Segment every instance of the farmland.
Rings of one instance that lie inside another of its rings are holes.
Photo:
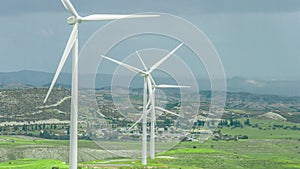
[[[173,142],[164,142],[169,139],[161,139],[164,135],[176,133],[181,127],[171,127],[177,120],[169,116],[161,116],[157,123],[163,129],[162,134],[156,136],[160,141],[156,142],[157,158],[153,160],[148,158],[148,165],[157,168],[300,168],[300,125],[299,120],[300,104],[299,97],[285,97],[269,95],[257,95],[245,93],[227,93],[227,100],[225,110],[220,123],[210,126],[212,136],[207,139],[202,139],[201,130],[206,121],[201,117],[206,116],[210,100],[208,91],[201,91],[200,95],[202,99],[199,111],[199,117],[195,120],[189,135],[182,138],[181,143],[178,139]],[[69,136],[69,128],[68,124],[70,99],[68,90],[62,88],[54,90],[48,104],[43,105],[42,100],[45,94],[46,90],[42,88],[32,89],[4,89],[0,91],[0,113],[1,117],[0,128],[0,168],[53,168],[68,168]],[[108,90],[101,90],[96,93],[99,111],[88,109],[95,114],[81,114],[81,119],[88,118],[104,118],[107,122],[109,129],[100,133],[92,133],[90,129],[96,126],[96,123],[85,123],[81,121],[79,128],[79,152],[78,156],[79,166],[83,168],[101,167],[106,168],[112,167],[117,168],[143,168],[140,162],[141,147],[139,126],[130,133],[123,132],[122,129],[130,127],[133,122],[122,118],[122,114],[115,108]],[[168,99],[171,103],[167,104],[168,109],[175,111],[178,104],[169,100],[177,100],[172,94]],[[142,103],[138,100],[141,96],[132,94],[131,98],[134,106],[139,107]],[[91,141],[91,134],[99,134],[102,138]],[[114,131],[109,137],[104,134]],[[126,142],[121,141],[127,138]]]
[[[277,128],[272,127],[266,130],[269,126],[278,125],[293,126],[300,127],[300,125],[295,123],[272,120],[254,119],[250,119],[250,122],[259,124],[260,128],[258,127],[246,126],[242,128],[222,127],[219,132],[230,135],[238,135],[245,134],[249,136],[249,139],[244,139],[236,141],[231,140],[227,141],[222,140],[214,141],[212,139],[202,142],[182,142],[178,144],[170,150],[158,153],[158,157],[154,160],[149,159],[149,166],[160,168],[300,168],[300,159],[298,158],[300,154],[300,130],[285,129],[281,127]],[[51,154],[51,147],[60,150],[68,148],[68,141],[64,140],[58,140],[38,139],[34,140],[29,137],[1,136],[0,146],[3,150],[4,147],[14,150],[19,149],[25,146],[30,146],[33,150],[38,147],[45,147]],[[113,156],[108,156],[104,159],[80,162],[79,166],[83,168],[102,167],[114,166],[118,168],[143,168],[139,159],[135,159]],[[26,158],[24,159],[18,159],[1,163],[0,167],[5,168],[11,166],[22,168],[39,168],[39,165],[44,164],[43,167],[48,168],[54,167],[67,168],[67,164],[62,160],[39,159]],[[86,151],[86,149],[97,149],[101,150],[93,141],[79,140],[79,155]],[[107,151],[102,151],[102,155],[107,154]],[[2,140],[11,140],[6,142]],[[118,144],[125,144],[123,143],[115,143]]]

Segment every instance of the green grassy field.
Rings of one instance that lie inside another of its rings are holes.
[[[69,140],[59,140],[41,139],[39,138],[33,139],[21,136],[20,137],[14,136],[10,136],[0,135],[0,147],[13,147],[25,145],[40,145],[57,146],[69,146]],[[78,142],[78,146],[80,147],[89,148],[99,148],[99,146],[95,143],[91,141],[87,140],[81,140]]]
[[[56,160],[48,159],[23,159],[19,160],[16,160],[5,162],[0,163],[0,169],[50,169],[53,167],[58,167],[61,169],[67,169],[69,166],[60,161]]]
[[[187,142],[181,143],[173,149],[166,152],[159,153],[155,160],[148,160],[150,166],[160,168],[185,168],[189,169],[204,168],[230,168],[234,169],[243,168],[271,168],[275,169],[288,168],[300,168],[299,149],[295,148],[295,144],[299,144],[294,140],[287,140],[283,141],[277,140],[264,140],[260,139],[254,140],[250,139],[245,141],[208,141],[204,143]],[[67,168],[68,166],[61,161],[51,160],[25,159],[20,160],[15,160],[8,162],[0,163],[0,168],[20,168],[24,169],[41,168],[51,168],[54,166],[61,168]],[[114,166],[122,168],[143,168],[139,160],[125,159],[110,159],[106,160],[102,160],[82,163],[78,165],[84,168],[99,166],[98,167],[108,168]]]
[[[245,135],[249,136],[250,139],[284,139],[282,140],[291,139],[296,140],[300,139],[300,130],[295,130],[279,128],[278,127],[274,128],[273,126],[276,125],[280,125],[294,127],[292,126],[300,127],[300,124],[275,120],[252,119],[251,119],[251,122],[252,126],[246,126],[242,127],[244,128],[236,127],[238,128],[228,127],[223,127],[222,129],[222,133],[224,133],[232,135]],[[259,127],[254,128],[252,127],[256,123]],[[242,121],[244,120],[239,120]]]
[[[149,160],[149,166],[155,166],[158,168],[300,168],[299,152],[292,150],[295,142],[291,141],[283,144],[281,142],[271,141],[266,142],[262,140],[248,140],[250,141],[236,142],[227,142],[223,141],[215,142],[210,141],[201,145],[197,143],[183,143],[177,146],[178,148],[158,154],[158,158],[154,160]],[[16,160],[0,163],[0,168],[18,168],[22,169],[45,168],[51,168],[54,166],[61,168],[67,168],[68,166],[61,161],[53,160],[24,159],[20,160]],[[124,166],[121,168],[130,168],[134,167],[139,168],[143,168],[139,160],[110,160],[104,161],[98,161],[88,162],[78,165],[84,168],[89,168],[86,166],[101,166],[103,167],[115,164],[115,166]],[[192,147],[196,146],[196,148]]]
[[[294,126],[299,127],[299,124],[272,120],[251,119],[251,124],[257,123],[259,127],[245,126],[241,128],[224,127],[220,129],[222,133],[234,135],[248,135],[249,139],[234,141],[218,141],[208,140],[202,143],[196,142],[181,142],[169,151],[157,153],[157,158],[153,160],[148,159],[148,166],[155,168],[173,168],[196,169],[200,168],[215,169],[222,168],[237,169],[250,168],[260,169],[264,168],[269,169],[293,169],[300,168],[300,131],[281,128],[273,128],[274,125]],[[53,168],[51,167],[68,168],[68,165],[61,161],[48,159],[19,159],[0,163],[0,168],[28,169]],[[0,136],[0,147],[8,147],[12,148],[27,145],[31,145],[64,146],[68,146],[69,142],[65,141],[38,139],[35,140],[23,138],[18,138],[11,136]],[[91,168],[95,167],[104,168],[144,168],[141,164],[140,159],[127,159],[122,158],[118,159],[109,159],[85,162],[78,165],[84,168]],[[94,148],[99,148],[96,144],[91,141],[79,140],[79,147]]]

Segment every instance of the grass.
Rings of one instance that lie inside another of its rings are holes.
[[[24,145],[37,145],[56,146],[69,146],[69,140],[54,140],[35,138],[37,139],[28,139],[27,137],[21,138],[23,137],[13,136],[0,135],[0,147],[12,147]],[[99,146],[95,143],[93,141],[87,140],[79,140],[78,145],[79,147],[90,148],[95,148],[99,149]]]
[[[248,126],[241,128],[222,127],[221,132],[233,135],[248,135],[250,139],[235,141],[216,141],[208,140],[202,143],[194,142],[183,142],[178,144],[170,150],[158,153],[156,159],[148,159],[148,166],[155,168],[173,168],[196,169],[202,168],[207,169],[229,168],[232,169],[257,168],[261,169],[263,168],[282,169],[280,168],[293,169],[300,168],[300,131],[280,128],[273,129],[273,124],[288,126],[299,126],[299,124],[292,123],[273,120],[251,119],[251,124],[257,123],[261,129]],[[29,169],[51,168],[54,166],[61,168],[67,168],[69,166],[58,160],[36,159],[21,159],[19,160],[9,161],[0,163],[0,168],[16,168]],[[56,147],[68,146],[70,141],[62,140],[30,139],[11,136],[0,136],[3,141],[0,141],[0,147],[8,147],[13,148],[26,145],[44,145]],[[84,168],[88,168],[88,166],[97,166],[107,168],[114,166],[114,168],[144,168],[140,159],[132,159],[119,158],[115,159],[109,159],[86,162],[78,164]],[[93,141],[79,140],[79,147],[92,148],[100,149]],[[131,143],[126,143],[116,142],[115,145],[121,147],[127,146],[133,148],[138,145]],[[167,145],[163,144],[157,144],[158,149]]]
[[[227,109],[230,111],[234,113],[241,114],[249,114],[253,115],[254,114],[259,114],[263,112],[255,111],[249,111],[238,109]]]
[[[188,169],[205,168],[209,169],[228,168],[232,169],[247,168],[272,168],[276,169],[287,168],[300,168],[300,159],[298,158],[300,149],[294,147],[300,142],[293,140],[286,140],[270,139],[266,140],[260,139],[249,139],[251,140],[239,141],[215,141],[209,140],[203,143],[189,142],[181,143],[169,151],[159,153],[155,160],[148,159],[148,166],[156,168],[184,168]],[[93,164],[101,164],[105,163],[112,164],[129,164],[132,166],[130,167],[123,166],[122,168],[144,168],[141,164],[140,160],[130,160],[126,159],[121,161],[115,160],[110,160],[106,161],[104,160],[92,162]],[[91,162],[86,162],[85,164],[90,164]]]
[[[251,126],[245,126],[242,128],[236,127],[238,128],[227,127],[223,127],[222,129],[222,133],[226,134],[235,135],[245,135],[249,136],[250,139],[278,139],[285,140],[289,139],[296,140],[300,139],[300,130],[295,130],[279,128],[273,128],[273,125],[281,125],[293,127],[294,126],[300,127],[300,125],[294,123],[275,120],[254,119],[250,119],[252,125],[256,124],[260,127],[254,128]],[[239,121],[243,122],[243,119]]]
[[[167,155],[171,156],[175,158],[167,161],[168,165],[182,166],[184,168],[188,167],[217,168],[300,168],[300,159],[298,158],[299,154],[299,150],[295,146],[298,142],[292,140],[280,142],[277,140],[271,140],[267,142],[263,140],[249,140],[245,141],[233,141],[229,142],[225,141],[208,141],[202,144],[196,143],[182,143],[178,145],[175,149],[159,154],[160,155]],[[158,159],[160,163],[164,163],[164,160]],[[197,148],[191,148],[195,146]]]
[[[299,145],[300,142],[293,140],[286,140],[270,139],[266,140],[260,139],[251,139],[244,141],[208,141],[203,143],[191,142],[187,142],[181,143],[169,151],[158,153],[156,160],[148,159],[148,166],[156,168],[183,168],[190,169],[203,168],[207,169],[228,168],[234,169],[245,168],[300,168],[300,161],[299,156],[300,148],[295,148],[295,145]],[[60,168],[67,168],[67,165],[60,161],[54,160],[32,159],[22,159],[1,163],[0,164],[0,168],[23,168],[21,169],[50,168],[56,166]],[[108,160],[103,160],[81,163],[78,165],[83,167],[92,165],[105,167],[108,164],[114,166],[119,166],[119,168],[143,168],[139,159],[136,160],[132,159],[106,159]]]
[[[58,160],[46,159],[19,159],[21,160],[16,160],[5,162],[0,163],[0,169],[50,169],[53,167],[58,167],[61,169],[67,169],[68,167],[68,165]]]

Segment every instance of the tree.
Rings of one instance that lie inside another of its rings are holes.
[[[244,121],[244,125],[251,126],[249,118],[248,118]]]
[[[18,131],[18,126],[14,125],[14,131]],[[2,132],[2,127],[1,130]]]
[[[230,118],[230,120],[229,125],[232,126],[234,125],[234,122],[232,118]]]
[[[70,135],[70,127],[67,127],[67,135]]]
[[[27,131],[27,125],[25,124],[23,124],[22,129],[23,131]]]

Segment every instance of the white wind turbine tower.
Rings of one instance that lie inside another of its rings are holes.
[[[143,112],[142,116],[143,120],[142,124],[143,124],[142,128],[143,132],[142,137],[142,164],[147,164],[147,125],[147,108],[150,103],[148,105],[147,102],[147,89],[149,93],[149,102],[151,102],[152,106],[151,107],[151,134],[153,132],[151,135],[151,140],[150,144],[153,150],[154,150],[154,122],[155,115],[153,115],[155,112],[155,107],[153,103],[154,103],[153,89],[152,82],[154,82],[153,77],[152,79],[151,73],[165,61],[172,55],[176,52],[176,50],[180,48],[183,44],[184,43],[181,43],[174,49],[160,60],[156,63],[148,70],[147,69],[144,71],[135,67],[129,65],[111,58],[107,57],[103,55],[101,56],[104,58],[120,65],[134,72],[138,73],[142,76],[144,77],[143,98]],[[143,64],[144,68],[145,66],[144,62],[140,59]],[[167,86],[169,85],[165,85],[163,86]],[[138,57],[140,58],[139,54]],[[152,149],[151,152],[152,154]]]
[[[74,7],[69,0],[61,0],[62,3],[66,9],[66,10],[70,12],[72,16],[67,19],[69,25],[73,25],[73,29],[71,33],[60,62],[53,79],[47,94],[44,100],[44,104],[46,102],[51,92],[60,73],[68,57],[72,48],[72,56],[73,54],[72,63],[72,81],[71,102],[71,107],[70,130],[70,150],[69,163],[71,169],[77,169],[77,134],[78,112],[78,27],[81,22],[90,21],[100,21],[109,20],[133,18],[157,17],[160,15],[125,15],[103,14],[96,14],[90,15],[83,17],[78,14]]]

